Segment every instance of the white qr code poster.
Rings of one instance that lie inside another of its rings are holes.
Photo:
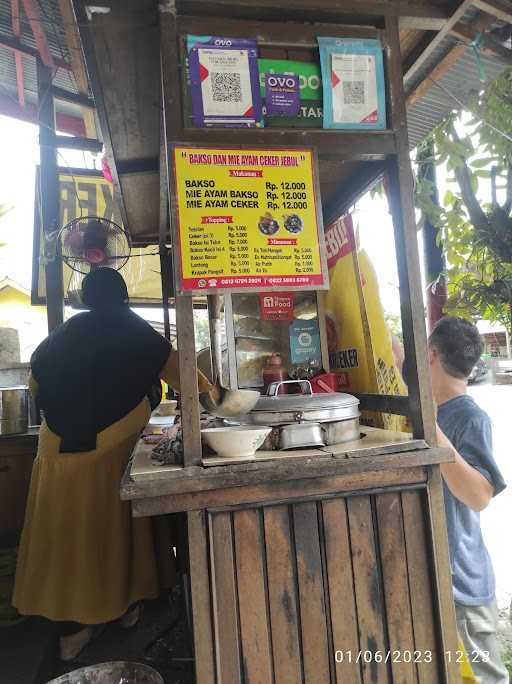
[[[220,127],[239,126],[252,127],[262,125],[261,98],[258,78],[257,55],[257,46],[255,41],[215,37],[187,36],[191,90],[194,122],[197,127],[216,126]]]
[[[387,124],[386,109],[386,92],[384,72],[383,50],[380,41],[375,39],[362,39],[318,37],[320,56],[324,102],[324,128],[371,130],[384,130]]]
[[[334,123],[375,123],[378,119],[378,101],[375,56],[366,54],[332,54],[332,117]]]
[[[198,49],[200,69],[204,77],[201,83],[204,116],[235,116],[242,117],[252,106],[251,83],[247,51],[212,50],[208,49]]]

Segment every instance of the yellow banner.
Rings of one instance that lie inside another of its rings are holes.
[[[172,150],[175,172],[180,279],[182,292],[228,289],[322,289],[328,286],[328,276],[322,249],[323,231],[320,224],[319,203],[316,188],[316,166],[312,149],[275,150],[271,149],[230,149],[196,148],[177,146]]]
[[[108,182],[101,174],[86,174],[77,169],[77,173],[59,173],[60,197],[60,227],[64,226],[70,221],[81,216],[98,216],[115,222],[122,225],[118,207],[114,199],[112,183]],[[162,296],[160,273],[160,260],[157,246],[152,245],[144,248],[132,248],[132,256],[121,270],[128,287],[130,298],[133,305],[142,304],[160,305]],[[42,234],[42,228],[37,221],[35,237],[38,253],[34,262],[33,293],[33,304],[45,304],[46,290],[44,267],[44,240]],[[74,303],[76,298],[73,293],[80,290],[83,275],[72,270],[64,262],[63,267],[63,284],[66,303]]]
[[[391,336],[386,324],[380,297],[376,274],[366,251],[357,248],[351,216],[347,214],[326,227],[326,243],[331,285],[325,300],[327,334],[331,369],[337,376],[338,389],[342,391],[397,395],[406,394],[406,389],[393,357]],[[364,423],[396,431],[407,429],[407,420],[401,416],[364,412],[363,419]]]

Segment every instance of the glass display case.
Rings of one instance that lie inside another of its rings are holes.
[[[231,387],[260,389],[264,387],[264,371],[273,355],[277,354],[286,376],[291,379],[311,377],[322,369],[328,370],[328,358],[322,321],[320,295],[316,292],[269,292],[256,294],[233,294],[225,296],[225,317]]]

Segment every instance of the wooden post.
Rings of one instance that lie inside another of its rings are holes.
[[[197,372],[192,297],[177,294],[175,299],[176,303],[176,319],[181,387],[181,410],[183,430],[184,458],[185,467],[201,464],[200,410],[196,380]],[[173,194],[171,189],[174,185],[174,172],[170,161],[168,145],[176,138],[176,131],[180,131],[182,113],[181,90],[179,74],[179,60],[176,25],[176,10],[173,0],[163,0],[159,4],[161,36],[161,64],[165,138],[165,156],[167,163],[167,176],[171,201],[170,213],[171,228],[176,217]],[[171,231],[173,238],[173,246],[175,246],[176,230]],[[175,281],[175,293],[177,289]]]
[[[390,205],[393,218],[400,288],[401,310],[405,353],[409,370],[409,395],[414,436],[425,439],[431,445],[436,445],[435,426],[435,414],[431,390],[425,327],[423,299],[421,285],[413,191],[413,179],[410,161],[402,67],[400,51],[398,21],[396,17],[386,17],[385,28],[390,117],[396,143],[396,156],[390,159],[388,166]]]
[[[161,275],[162,295],[162,302],[164,318],[164,333],[166,338],[170,340],[169,297],[171,296],[172,284],[172,271],[170,267],[170,257],[167,244],[170,240],[169,221],[169,189],[167,175],[167,157],[165,137],[165,130],[162,114],[160,129],[160,155],[159,164],[160,170],[159,174],[160,178],[160,201],[159,248]]]
[[[55,136],[55,113],[53,97],[50,91],[52,86],[52,70],[37,57],[37,75],[39,123],[40,157],[40,198],[43,235],[45,238],[59,229],[60,225],[60,197],[57,158],[57,151],[53,144]],[[45,263],[46,296],[48,327],[50,332],[63,322],[64,311],[63,300],[63,287],[62,264],[58,257]]]

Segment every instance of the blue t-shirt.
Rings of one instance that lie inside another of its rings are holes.
[[[480,524],[480,515],[453,496],[445,483],[444,493],[454,596],[455,601],[466,606],[483,605],[490,603],[495,598],[495,580],[491,560],[483,540]],[[506,485],[494,460],[492,452],[492,428],[489,416],[467,395],[461,395],[440,405],[438,409],[438,424],[459,454],[473,467],[479,471],[493,486],[495,495],[502,491]]]

